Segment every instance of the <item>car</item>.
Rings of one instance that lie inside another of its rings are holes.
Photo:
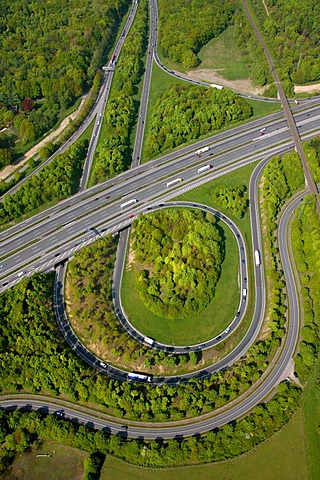
[[[244,280],[245,284],[247,282],[247,278],[245,276]]]
[[[245,260],[243,258],[242,261],[243,265],[245,262]]]
[[[264,135],[264,134],[266,130],[266,128],[264,127],[259,130],[260,135]]]
[[[8,282],[5,282],[1,285],[4,286],[8,285]]]
[[[122,425],[121,428],[123,430],[128,430],[128,426],[126,425]]]
[[[59,253],[57,253],[53,256],[56,257],[57,257],[61,254]]]
[[[230,327],[227,327],[227,329],[225,329],[224,333],[228,333],[230,329]]]
[[[236,317],[239,317],[240,316],[240,312],[239,310],[236,314]]]
[[[3,269],[7,264],[6,263],[2,263],[1,265],[0,263],[0,269]]]
[[[110,199],[110,196],[106,196],[104,197],[106,200]]]
[[[235,235],[238,237],[236,238],[240,238],[240,234]]]
[[[130,217],[128,218],[132,218],[136,215],[132,214],[128,216]]]
[[[55,411],[54,414],[60,417],[63,417],[65,413],[64,410],[57,410],[59,411]]]
[[[24,271],[22,271],[18,273],[17,276],[17,277],[21,277],[25,275],[27,273]]]
[[[100,361],[100,365],[101,367],[106,368],[107,366],[104,362]]]

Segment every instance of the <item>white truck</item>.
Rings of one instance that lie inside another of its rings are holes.
[[[199,168],[198,167],[197,173],[201,173],[209,170],[213,167],[209,164],[207,165],[205,165]]]
[[[195,156],[200,156],[204,153],[210,150],[210,147],[205,147],[200,149],[196,151],[195,152]]]
[[[255,250],[254,255],[255,260],[255,264],[256,266],[260,266],[261,265],[261,261],[260,254],[259,250]]]

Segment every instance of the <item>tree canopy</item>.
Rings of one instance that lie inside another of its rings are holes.
[[[246,101],[229,90],[207,89],[203,87],[183,84],[175,84],[168,89],[156,103],[156,107],[152,115],[150,128],[146,141],[146,156],[150,158],[168,149],[172,149],[184,143],[198,138],[233,123],[249,118],[252,114],[252,109]]]
[[[176,63],[180,63],[186,68],[196,67],[199,63],[197,55],[202,46],[225,30],[232,18],[235,6],[235,1],[231,0],[217,0],[209,2],[205,0],[176,0],[173,2],[170,0],[159,0],[159,40],[161,49],[165,57]]]
[[[105,49],[111,41],[116,27],[130,2],[129,0],[95,0],[91,2],[84,0],[63,0],[39,2],[26,0],[5,0],[1,2],[0,17],[0,127],[13,125],[26,142],[33,141],[54,125],[60,112],[71,106],[91,85],[95,74],[101,63]]]
[[[199,312],[208,305],[214,295],[215,287],[221,272],[221,264],[223,260],[224,244],[215,223],[215,218],[211,214],[180,210],[160,211],[137,219],[134,225],[132,245],[138,270],[136,274],[136,284],[140,297],[147,307],[156,314],[170,318],[184,318]]]

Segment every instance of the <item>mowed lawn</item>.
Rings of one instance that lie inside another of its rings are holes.
[[[84,473],[83,462],[88,453],[70,447],[53,441],[45,441],[37,450],[18,455],[15,459],[12,465],[4,477],[4,480],[82,480]],[[52,457],[37,457],[36,454],[52,454]]]
[[[111,457],[107,457],[99,480],[309,480],[307,453],[304,437],[303,416],[301,409],[294,414],[290,421],[281,431],[252,451],[240,457],[230,461],[199,466],[165,469],[150,469],[133,466]]]

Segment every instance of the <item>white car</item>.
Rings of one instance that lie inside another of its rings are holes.
[[[106,364],[104,362],[100,362],[100,366],[104,368],[106,368]]]
[[[24,276],[26,273],[25,271],[22,271],[18,273],[17,276],[20,277]]]

